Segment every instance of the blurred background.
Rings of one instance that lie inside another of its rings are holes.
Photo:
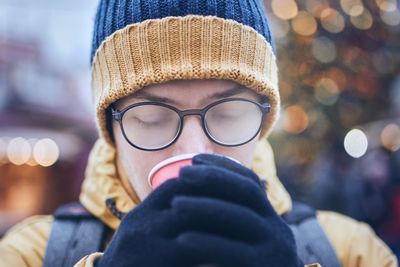
[[[283,102],[281,118],[270,140],[275,151],[279,176],[294,198],[308,203],[317,208],[337,211],[368,223],[396,254],[400,256],[400,5],[398,0],[274,0],[265,2],[272,27],[280,70],[280,88]],[[89,62],[92,28],[97,0],[35,0],[0,0],[0,236],[13,224],[30,215],[53,212],[58,205],[77,199],[89,151],[97,136],[94,122],[90,91],[90,69]]]

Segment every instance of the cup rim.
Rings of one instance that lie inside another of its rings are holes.
[[[188,154],[183,154],[171,157],[164,160],[155,165],[150,171],[148,177],[148,183],[151,187],[151,182],[153,175],[161,168],[174,162],[183,160],[190,159],[200,153],[186,153]]]

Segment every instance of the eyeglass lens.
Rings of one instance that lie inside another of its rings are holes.
[[[152,105],[144,105],[142,106],[138,106],[128,110],[124,115],[122,121],[123,129],[127,138],[132,143],[139,147],[147,149],[155,149],[166,145],[173,141],[179,131],[180,125],[180,116],[173,110],[164,106]]]
[[[218,142],[227,145],[234,145],[243,143],[254,137],[260,126],[262,117],[262,113],[259,107],[251,102],[243,101],[230,101],[228,102],[224,102],[217,105],[208,110],[205,116],[205,122],[206,128],[211,137]]]

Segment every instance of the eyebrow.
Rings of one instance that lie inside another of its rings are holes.
[[[168,98],[154,95],[143,90],[136,92],[133,96],[133,98],[145,100],[148,100],[154,102],[160,102],[172,104],[176,104],[176,101],[173,100]]]
[[[155,95],[152,94],[143,90],[135,93],[134,98],[152,101],[156,102],[160,102],[172,104],[178,104],[175,100],[168,98]],[[247,90],[247,88],[241,85],[237,86],[222,92],[215,93],[210,96],[205,97],[204,99],[218,99],[230,97],[238,94],[243,92]]]
[[[234,87],[223,92],[216,93],[210,96],[211,98],[216,99],[221,98],[225,98],[233,96],[243,92],[247,90],[247,88],[241,85],[237,85],[239,86]]]

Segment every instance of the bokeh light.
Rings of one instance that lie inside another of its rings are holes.
[[[340,68],[336,67],[332,67],[325,73],[325,77],[333,80],[337,86],[339,90],[340,91],[344,91],[348,83],[346,74]]]
[[[8,143],[5,138],[0,138],[0,165],[6,163],[8,161],[7,156],[7,147]]]
[[[345,21],[343,16],[336,10],[332,8],[327,8],[322,11],[320,18],[322,27],[327,31],[333,33],[338,33],[343,31],[345,26]]]
[[[312,51],[313,55],[319,62],[324,63],[328,63],[333,62],[336,58],[337,54],[336,49],[336,47],[333,41],[326,37],[318,37],[313,40],[312,47]]]
[[[271,30],[275,38],[282,38],[286,37],[290,30],[290,25],[288,21],[280,19],[272,14],[270,14],[269,17],[269,22],[271,26]]]
[[[272,9],[272,10],[277,17],[281,19],[286,20],[294,18],[298,13],[298,8],[297,3],[293,0],[273,0],[271,5]]]
[[[396,0],[376,0],[376,2],[378,6],[382,11],[389,12],[395,11],[397,7],[397,3]]]
[[[360,5],[355,5],[351,7],[350,12],[349,12],[351,16],[357,16],[361,15],[364,11],[364,7],[361,3]]]
[[[398,26],[400,23],[400,10],[396,9],[392,11],[381,11],[380,14],[382,21],[386,24],[390,26]]]
[[[328,106],[332,105],[336,103],[339,97],[339,92],[340,94],[337,84],[332,79],[326,78],[322,78],[316,83],[315,88],[314,94],[317,101],[323,104]]]
[[[361,0],[341,0],[340,3],[341,7],[345,13],[351,16],[358,16],[362,14],[364,10],[364,6]]]
[[[58,145],[52,140],[47,138],[39,141],[34,145],[33,154],[34,160],[39,164],[42,166],[47,167],[52,165],[58,160],[59,156],[59,150]]]
[[[35,166],[39,165],[37,161],[35,159],[33,154],[33,150],[28,160],[26,163],[27,165],[31,166]],[[31,147],[34,148],[35,144],[37,143],[38,139],[32,138],[33,139],[28,139],[28,141]]]
[[[320,18],[321,14],[325,9],[329,8],[329,4],[327,0],[307,0],[305,1],[306,9],[307,11],[317,18]]]
[[[300,35],[306,36],[310,36],[314,34],[316,32],[317,28],[317,23],[314,17],[309,13],[304,11],[300,11],[296,17],[292,20],[292,27],[295,32]]]
[[[400,149],[400,127],[396,124],[393,123],[386,126],[381,133],[381,142],[384,147],[390,151],[394,152]]]
[[[18,137],[13,139],[9,142],[7,149],[7,155],[10,162],[16,165],[22,165],[26,163],[29,159],[31,154],[32,149],[28,141],[22,137]]]
[[[364,9],[362,13],[362,14],[355,16],[351,16],[351,18],[350,19],[352,24],[357,28],[363,30],[367,30],[371,28],[373,24],[373,18],[370,12],[366,9]]]
[[[305,111],[301,106],[297,105],[293,105],[285,109],[283,119],[283,126],[284,130],[290,133],[297,134],[298,134],[304,131],[309,125],[309,118]]]
[[[367,152],[368,148],[368,140],[366,135],[362,130],[358,129],[354,129],[347,133],[345,137],[344,142],[344,147],[346,151],[351,157],[355,158],[359,158],[363,156]]]

